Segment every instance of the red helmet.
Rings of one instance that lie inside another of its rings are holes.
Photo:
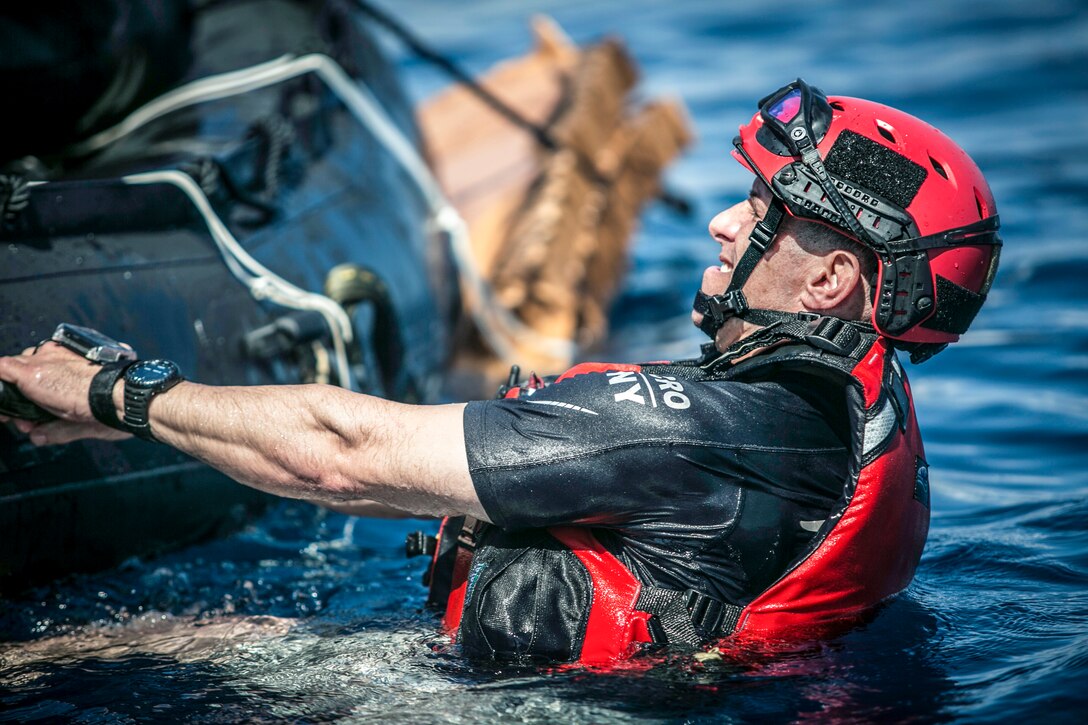
[[[880,333],[897,341],[897,346],[911,351],[915,363],[930,357],[967,330],[990,289],[999,255],[998,219],[993,195],[983,175],[967,154],[944,134],[913,116],[880,104],[848,97],[826,96],[800,79],[760,101],[760,110],[734,140],[734,157],[765,181],[790,215],[822,221],[874,251],[880,264],[874,287],[873,324]]]

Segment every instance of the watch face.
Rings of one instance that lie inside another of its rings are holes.
[[[176,364],[167,360],[152,360],[148,361],[142,361],[129,368],[125,375],[126,383],[145,388],[152,388],[176,379],[180,376],[180,370]]]

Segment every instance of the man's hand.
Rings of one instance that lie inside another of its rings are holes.
[[[127,438],[130,434],[110,428],[96,421],[90,410],[88,398],[91,380],[102,367],[53,342],[48,342],[36,348],[27,348],[19,356],[0,357],[0,380],[13,384],[30,400],[56,416],[57,420],[37,424],[27,421],[12,419],[17,429],[29,435],[31,442],[37,445],[61,444],[84,438],[115,440]],[[0,421],[9,420],[0,416]]]

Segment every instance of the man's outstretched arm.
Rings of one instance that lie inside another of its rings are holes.
[[[242,483],[283,496],[333,502],[366,499],[421,515],[467,514],[487,519],[469,476],[463,431],[463,405],[421,406],[400,404],[326,385],[240,387],[216,387],[184,382],[154,399],[150,407],[151,428],[156,438],[213,466]],[[0,359],[0,379],[16,384],[27,397],[58,416],[60,420],[38,425],[17,421],[16,425],[40,445],[65,443],[85,437],[118,438],[124,435],[98,423],[91,415],[87,399],[90,382],[98,367],[50,342],[34,353]],[[114,401],[120,415],[123,402],[123,382],[114,389]]]

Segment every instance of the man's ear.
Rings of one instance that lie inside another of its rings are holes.
[[[840,311],[856,302],[855,297],[861,300],[861,266],[856,256],[847,250],[834,250],[827,254],[814,259],[804,279],[804,284],[801,294],[801,301],[807,310],[825,312]]]

